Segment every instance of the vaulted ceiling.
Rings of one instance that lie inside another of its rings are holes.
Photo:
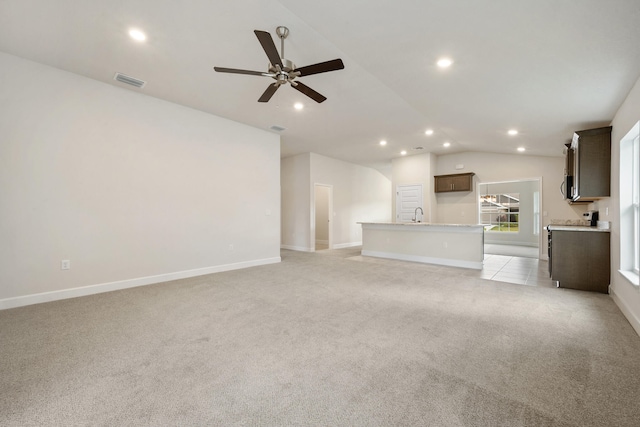
[[[287,129],[281,132],[282,157],[310,151],[389,172],[390,161],[406,149],[408,155],[427,152],[439,154],[467,151],[514,153],[519,146],[527,150],[519,155],[559,156],[574,131],[608,124],[640,74],[640,0],[525,1],[501,0],[321,0],[239,0],[235,1],[199,0],[0,0],[0,50],[103,82],[197,109],[267,130],[276,125]],[[329,99],[319,104],[290,87],[281,87],[267,104],[256,101],[272,81],[267,77],[216,73],[213,66],[267,71],[268,59],[252,30],[270,31],[279,50],[275,27],[283,25],[291,31],[285,42],[285,56],[299,67],[341,57],[346,69],[298,79]],[[148,82],[141,90],[112,79],[117,71]],[[139,28],[147,34],[146,42],[136,42],[127,34],[131,28]],[[450,67],[442,70],[435,63],[444,56],[454,60]],[[297,101],[305,104],[302,110],[292,108]],[[516,136],[507,135],[508,129],[518,129]],[[434,129],[433,136],[425,135],[425,129]]]

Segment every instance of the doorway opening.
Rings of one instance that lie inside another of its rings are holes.
[[[535,178],[510,181],[478,183],[478,223],[484,225],[485,230],[484,241],[485,254],[501,255],[530,258],[540,258],[541,238],[541,178]]]
[[[312,236],[314,236],[314,251],[332,249],[332,203],[332,194],[333,186],[325,184],[314,184],[314,216],[313,214],[314,223],[312,227]]]

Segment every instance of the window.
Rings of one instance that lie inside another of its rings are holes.
[[[520,197],[519,193],[510,193],[508,194],[490,194],[480,196],[480,207],[481,221],[484,226],[486,231],[497,232],[519,232],[519,209]]]
[[[620,221],[621,227],[620,250],[621,254],[620,261],[620,272],[637,286],[638,284],[640,253],[640,199],[639,195],[640,191],[640,122],[638,122],[621,141],[620,146]]]

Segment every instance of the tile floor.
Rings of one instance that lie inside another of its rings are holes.
[[[486,279],[524,285],[550,287],[556,287],[555,283],[550,278],[548,272],[548,262],[534,258],[486,254],[485,253],[483,269],[479,273],[479,277]]]
[[[513,245],[499,244],[489,244],[485,243],[484,248],[484,254],[502,255],[522,257],[531,258],[539,258],[539,251],[538,247],[517,246]]]

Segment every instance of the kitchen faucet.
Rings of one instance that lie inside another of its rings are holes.
[[[413,221],[416,222],[421,222],[417,220],[417,211],[420,210],[422,216],[424,216],[424,213],[422,208],[421,207],[417,207],[414,212],[414,216]]]

